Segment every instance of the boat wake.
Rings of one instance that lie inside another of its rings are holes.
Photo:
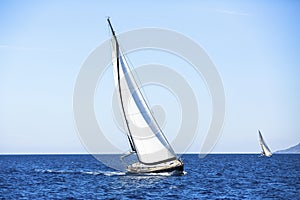
[[[127,174],[125,172],[111,171],[80,171],[64,170],[52,170],[48,169],[46,170],[35,170],[35,172],[47,173],[56,174],[81,174],[92,175],[96,175],[113,176],[123,176]]]
[[[52,170],[48,169],[44,170],[40,170],[36,169],[35,172],[43,173],[58,174],[78,174],[95,175],[114,176],[176,176],[185,175],[188,173],[184,171],[183,173],[173,172],[169,172],[153,173],[149,173],[135,174],[117,171],[81,171],[63,170]]]

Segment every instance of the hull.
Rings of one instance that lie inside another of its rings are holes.
[[[182,161],[178,160],[174,160],[174,161],[167,162],[156,165],[146,165],[139,162],[133,164],[128,166],[126,170],[128,174],[135,174],[154,173],[173,172],[177,174],[183,174],[184,169],[184,165]]]
[[[271,157],[272,155],[272,153],[261,153],[261,156],[267,157]]]

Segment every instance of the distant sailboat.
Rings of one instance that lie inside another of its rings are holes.
[[[168,142],[156,121],[149,108],[137,84],[121,49],[109,18],[107,19],[112,35],[111,41],[112,45],[112,60],[115,82],[120,102],[120,107],[129,142],[131,149],[129,153],[121,157],[121,160],[130,155],[135,154],[137,155],[138,162],[126,166],[126,171],[129,173],[147,173],[170,172],[182,173],[184,164],[176,155],[171,146]]]
[[[259,140],[262,151],[261,154],[263,156],[270,157],[272,156],[272,152],[271,151],[264,140],[260,131],[261,130],[258,130],[259,134]]]

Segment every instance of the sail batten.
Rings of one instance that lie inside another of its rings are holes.
[[[110,23],[109,23],[113,34],[112,41],[112,60],[114,71],[115,84],[117,88],[117,92],[119,93],[121,109],[123,113],[123,119],[128,133],[128,137],[132,150],[135,151],[140,162],[146,164],[156,164],[177,159],[176,155],[161,130],[150,110],[136,82],[124,55],[118,44],[118,42]]]

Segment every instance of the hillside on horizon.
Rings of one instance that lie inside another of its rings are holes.
[[[284,153],[293,154],[300,154],[300,143],[298,143],[298,144],[289,148],[283,150],[279,150],[274,153],[278,154],[286,154]]]

